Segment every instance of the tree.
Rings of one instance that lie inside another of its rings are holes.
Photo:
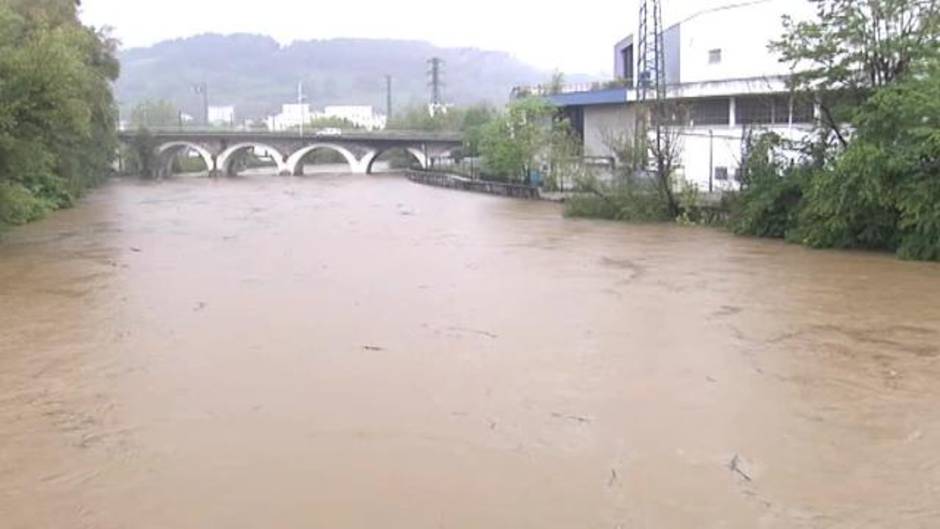
[[[552,128],[552,120],[555,110],[551,104],[540,98],[529,97],[517,100],[510,104],[506,114],[484,126],[479,147],[487,169],[490,173],[513,180],[526,180],[540,155],[549,148]]]
[[[140,103],[132,110],[130,122],[133,128],[150,128],[171,127],[179,125],[180,121],[180,112],[171,102],[164,100],[146,101]]]
[[[105,33],[82,26],[77,19],[74,2],[63,0],[0,0],[0,187],[0,222],[13,223],[26,222],[54,208],[67,206],[89,186],[98,182],[108,173],[117,145],[115,129],[116,113],[110,86],[120,70],[115,55],[115,42]]]
[[[785,35],[770,46],[781,55],[781,60],[792,65],[791,85],[796,92],[816,95],[820,105],[823,123],[829,133],[833,134],[842,147],[848,146],[849,137],[842,127],[851,117],[851,110],[878,89],[891,84],[928,63],[940,51],[940,0],[809,0],[817,6],[815,20],[797,22],[789,17],[784,17]]]
[[[565,74],[557,70],[553,74],[548,86],[548,94],[559,94],[563,92],[565,84]]]
[[[896,251],[904,258],[940,261],[940,62],[935,67],[881,89],[856,111],[852,125],[856,132],[851,143],[830,168],[817,172],[807,187],[798,236],[800,242],[814,246],[885,249]]]
[[[454,132],[459,131],[463,118],[463,110],[455,108],[449,109],[445,112],[437,112],[432,114],[426,106],[413,106],[397,113],[387,124],[387,128],[393,130],[415,130],[435,132],[449,131]]]
[[[483,139],[484,131],[485,127],[496,118],[497,114],[496,110],[492,107],[486,104],[480,104],[469,108],[464,112],[461,130],[464,135],[464,145],[463,154],[472,157],[476,157],[480,155],[480,146]]]

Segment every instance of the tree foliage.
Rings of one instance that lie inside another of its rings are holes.
[[[136,105],[131,113],[130,124],[135,128],[149,128],[170,127],[179,125],[181,117],[180,112],[171,102],[164,100],[157,100],[155,101],[147,100]]]
[[[107,173],[116,149],[115,123],[116,115],[110,84],[118,76],[119,66],[115,56],[115,43],[104,33],[82,26],[77,18],[74,0],[0,0],[0,223],[21,223],[35,219],[51,209],[67,206],[89,186],[99,182]]]
[[[819,95],[823,122],[844,147],[849,141],[841,125],[850,119],[852,109],[879,88],[892,84],[936,57],[940,48],[940,0],[810,0],[816,7],[816,19],[798,22],[788,17],[784,18],[785,34],[771,46],[793,69],[791,84],[795,91]]]
[[[568,121],[555,119],[555,106],[540,98],[530,97],[513,101],[504,114],[492,120],[480,130],[481,137],[479,147],[487,172],[492,175],[512,180],[527,181],[529,174],[542,163],[551,166],[563,161],[564,157],[574,155]]]
[[[732,202],[732,228],[737,234],[763,237],[784,238],[797,226],[798,209],[802,198],[802,172],[794,169],[781,154],[782,138],[774,133],[767,133],[755,138],[749,136],[746,140],[745,153],[740,169],[742,192]]]
[[[769,136],[761,140],[745,162],[746,186],[737,201],[734,223],[737,232],[778,237],[820,248],[860,248],[896,251],[902,258],[940,260],[940,57],[940,0],[814,0],[818,8],[816,21],[788,23],[786,36],[774,45],[795,67],[793,88],[814,95],[821,104],[823,126],[815,141],[804,147],[802,159],[789,164],[782,164],[776,152],[783,147]]]
[[[807,200],[801,216],[799,241],[813,246],[887,249],[898,252],[902,258],[940,260],[940,70],[935,69],[925,75],[912,77],[880,90],[858,109],[853,123],[856,133],[850,145],[831,167],[817,172],[807,188]]]

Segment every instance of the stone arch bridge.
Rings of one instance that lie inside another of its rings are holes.
[[[238,156],[251,149],[261,150],[271,154],[281,175],[300,175],[303,171],[303,159],[314,151],[325,150],[336,152],[344,158],[353,173],[370,174],[374,163],[385,151],[402,150],[410,154],[422,168],[430,168],[436,159],[451,157],[452,152],[463,144],[461,134],[399,131],[365,132],[346,132],[335,134],[314,133],[301,136],[295,133],[165,130],[150,131],[156,145],[157,169],[161,177],[170,174],[174,158],[182,152],[193,151],[203,159],[211,176],[235,175]],[[121,131],[118,139],[131,146],[139,132],[133,131]]]

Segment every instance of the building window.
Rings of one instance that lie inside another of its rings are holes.
[[[771,124],[775,123],[775,102],[773,97],[769,96],[753,96],[749,97],[742,97],[736,98],[736,123],[740,125]],[[788,119],[782,122],[787,123]]]
[[[805,124],[814,123],[815,119],[815,104],[808,96],[797,96],[793,98],[792,111],[792,122],[795,124]]]
[[[715,180],[722,181],[727,181],[729,178],[729,172],[728,167],[723,166],[719,166],[714,169],[715,171],[714,176]]]
[[[628,86],[632,87],[634,82],[634,47],[632,44],[621,50],[623,65],[623,70],[622,75]]]
[[[722,49],[713,49],[709,51],[709,64],[720,64],[722,60]]]
[[[798,124],[812,123],[814,118],[814,103],[806,98],[797,97],[792,99],[789,95],[778,95],[736,97],[736,123],[743,125],[788,125],[792,123]]]
[[[689,104],[690,108],[690,115],[693,126],[718,125],[730,125],[730,100],[727,98],[707,98],[694,100]]]

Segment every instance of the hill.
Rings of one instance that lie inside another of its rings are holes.
[[[149,99],[166,99],[193,115],[201,115],[202,99],[192,90],[195,83],[208,82],[211,105],[235,105],[238,119],[263,117],[279,110],[282,103],[295,102],[298,81],[303,80],[307,99],[314,107],[338,104],[368,104],[385,111],[385,74],[393,76],[393,103],[396,109],[425,103],[428,97],[426,60],[434,56],[445,60],[446,101],[458,104],[469,104],[486,101],[496,104],[505,103],[513,85],[545,82],[552,74],[525,64],[506,53],[467,48],[443,48],[419,41],[364,39],[342,39],[302,41],[283,46],[270,37],[246,34],[227,35],[208,34],[190,38],[163,42],[147,48],[130,49],[121,53],[122,73],[115,89],[125,115],[138,102]]]

